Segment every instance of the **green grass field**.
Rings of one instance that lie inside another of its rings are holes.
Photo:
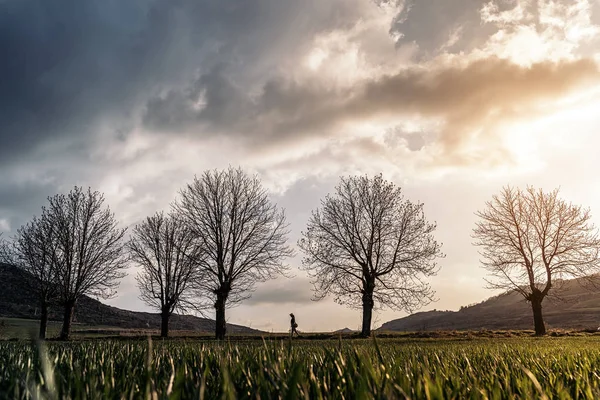
[[[87,340],[68,343],[52,342],[40,345],[20,341],[0,342],[0,397],[5,398],[117,398],[228,399],[241,398],[372,399],[435,399],[590,398],[600,398],[600,339],[596,337],[547,338],[527,338],[456,340],[404,339],[301,341],[290,342],[282,339],[219,343],[212,341],[186,340],[152,341],[124,339],[120,340]]]
[[[5,339],[37,337],[39,329],[39,320],[29,319],[12,318],[0,317],[0,339]],[[56,321],[49,321],[47,329],[47,333],[48,337],[58,337],[61,329],[61,323]]]

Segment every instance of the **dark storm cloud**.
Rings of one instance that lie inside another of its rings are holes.
[[[116,1],[99,2],[61,1],[51,2],[30,0],[26,1],[3,1],[0,5],[0,75],[3,84],[0,93],[0,159],[4,162],[8,159],[19,157],[33,149],[43,141],[62,138],[66,135],[85,135],[92,125],[104,115],[117,112],[129,98],[139,72],[148,56],[148,49],[144,49],[140,40],[143,34],[142,7],[143,2],[128,2],[122,6]]]
[[[443,65],[436,68],[413,67],[359,84],[349,89],[330,88],[325,84],[316,85],[309,82],[303,85],[291,80],[280,79],[268,81],[259,96],[251,100],[240,90],[234,90],[226,78],[212,79],[213,86],[205,90],[204,103],[196,109],[192,107],[201,96],[198,90],[192,98],[173,107],[168,100],[151,103],[146,119],[151,120],[157,115],[168,115],[168,110],[175,109],[187,116],[187,121],[211,122],[211,132],[222,131],[244,138],[251,144],[258,146],[282,145],[305,136],[336,135],[336,126],[371,118],[413,115],[445,119],[447,125],[438,139],[450,154],[470,138],[473,131],[495,126],[500,120],[508,120],[516,116],[530,117],[540,102],[563,96],[590,82],[597,82],[600,76],[596,62],[587,59],[557,62],[541,62],[528,66],[521,66],[502,59],[490,58],[473,61],[464,65]],[[205,110],[217,110],[217,118],[205,119]],[[163,125],[169,132],[180,127],[179,122],[169,127]],[[411,148],[420,148],[422,144],[412,143]],[[190,86],[197,89],[198,81]]]
[[[0,219],[8,219],[13,230],[38,211],[48,196],[68,189],[76,184],[95,184],[121,167],[120,163],[135,163],[138,156],[126,160],[112,159],[102,150],[127,144],[128,135],[137,125],[140,109],[163,110],[149,122],[160,127],[206,124],[225,127],[231,121],[243,116],[248,101],[242,88],[248,82],[270,74],[288,54],[306,49],[315,33],[325,29],[344,28],[361,14],[354,1],[288,0],[130,0],[83,1],[75,0],[0,0]],[[200,92],[205,97],[206,105],[200,114],[179,105],[197,97]],[[177,91],[191,81],[196,83],[186,91]]]
[[[214,68],[213,70],[203,75],[188,88],[181,91],[171,90],[166,95],[153,98],[148,102],[144,120],[146,127],[155,130],[180,131],[204,123],[215,127],[228,128],[231,122],[249,117],[247,113],[251,105],[250,100],[240,88],[233,82],[218,68]]]
[[[217,107],[224,82],[211,82],[211,78],[219,79],[219,75],[206,73],[225,61],[234,67],[243,66],[249,79],[262,67],[276,61],[279,53],[295,46],[307,38],[299,33],[314,32],[331,23],[339,25],[335,20],[337,0],[324,5],[315,0],[302,4],[294,1],[147,0],[109,0],[98,2],[71,0],[7,0],[0,3],[0,78],[3,86],[0,92],[0,164],[26,156],[45,142],[93,136],[99,124],[109,122],[108,130],[127,126],[138,105],[142,105],[151,93],[188,81],[199,70],[204,71],[200,85],[207,90],[211,104]],[[207,118],[219,121],[226,116],[216,107],[205,112]]]
[[[23,181],[17,182],[6,179],[0,180],[0,220],[7,220],[11,228],[11,235],[15,233],[16,229],[31,219],[32,216],[41,214],[41,206],[46,204],[47,197],[56,193],[56,188],[52,182],[42,183],[35,181]]]
[[[166,95],[155,97],[148,102],[144,118],[146,129],[168,132],[184,131],[202,125],[208,126],[207,132],[213,134],[220,133],[248,135],[260,135],[264,138],[273,135],[285,136],[288,131],[292,134],[296,134],[298,129],[291,126],[298,123],[302,130],[311,129],[305,115],[317,114],[327,101],[337,102],[342,93],[335,91],[328,92],[320,82],[305,82],[301,84],[281,78],[270,79],[263,86],[260,95],[252,98],[223,70],[216,69],[201,76],[187,87],[181,90],[171,90]]]
[[[284,77],[273,78],[284,55],[307,50],[315,33],[351,27],[360,16],[359,2],[346,1],[216,0],[147,0],[87,2],[71,0],[9,0],[0,3],[0,80],[0,165],[28,157],[42,145],[49,142],[71,146],[71,151],[84,155],[99,127],[126,135],[132,124],[133,114],[144,108],[144,126],[169,133],[206,127],[212,133],[244,134],[259,143],[315,132],[345,120],[349,113],[360,115],[391,111],[387,105],[369,98],[369,92],[379,84],[375,82],[361,94],[360,89],[348,90],[330,89],[325,82],[297,82]],[[485,37],[468,32],[469,26],[480,26],[479,12],[485,0],[424,0],[410,2],[391,27],[392,32],[401,33],[403,42],[416,42],[426,51],[432,51],[444,43],[455,29],[463,28],[462,37]],[[417,102],[409,99],[428,89],[417,80],[429,78],[418,71],[407,77],[416,81],[398,85],[398,79],[389,76],[390,87],[397,87],[392,103],[401,113],[407,102],[412,108]],[[432,104],[419,104],[426,109],[448,99],[447,94],[440,94],[441,85],[426,100]],[[518,3],[511,0],[497,0],[498,10],[508,10]],[[261,93],[251,94],[250,87],[257,82],[265,82]],[[473,89],[468,85],[448,92],[451,97]]]

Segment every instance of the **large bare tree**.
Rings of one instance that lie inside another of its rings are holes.
[[[196,251],[197,247],[194,243],[193,237],[182,220],[172,215],[165,216],[162,212],[149,217],[134,228],[132,237],[128,243],[132,261],[141,266],[141,270],[136,277],[140,291],[140,298],[148,305],[158,309],[161,313],[161,337],[167,337],[169,329],[169,319],[174,310],[186,311],[194,308],[194,286],[199,280],[198,271],[195,267]]]
[[[327,195],[320,208],[313,212],[298,244],[304,254],[303,265],[313,280],[316,301],[333,294],[336,302],[363,309],[362,336],[370,336],[372,313],[375,306],[411,311],[430,302],[434,294],[423,278],[436,274],[438,268],[434,260],[443,256],[439,245],[432,236],[437,225],[428,223],[423,212],[423,204],[405,200],[399,187],[377,175],[373,178],[362,176],[342,178],[334,195]]]
[[[114,290],[124,276],[123,270],[126,266],[123,240],[125,229],[118,228],[118,224],[113,214],[108,207],[104,207],[104,196],[99,192],[76,187],[66,195],[59,194],[49,198],[49,205],[47,209],[47,216],[54,229],[57,249],[57,276],[59,300],[64,307],[64,317],[61,335],[61,339],[69,339],[74,310],[77,301],[83,294],[107,299],[114,294]]]
[[[33,277],[33,286],[27,289],[34,291],[39,300],[41,313],[40,315],[39,338],[45,340],[48,320],[48,313],[50,305],[56,301],[58,284],[57,279],[57,236],[53,225],[47,215],[47,210],[43,207],[41,217],[34,217],[30,222],[18,229],[14,244],[15,263]]]
[[[489,284],[492,289],[515,290],[531,303],[536,335],[543,335],[546,331],[542,311],[542,302],[559,281],[570,278],[585,277],[599,272],[600,262],[599,258],[600,242],[597,231],[591,221],[591,215],[589,210],[560,199],[558,190],[547,193],[529,186],[524,190],[505,187],[499,195],[494,195],[491,201],[487,201],[485,210],[475,213],[481,219],[474,228],[473,237],[477,240],[474,244],[480,247],[483,266],[490,274]]]
[[[246,175],[241,169],[206,171],[180,192],[180,198],[174,207],[196,239],[197,245],[204,249],[204,254],[196,259],[196,264],[203,278],[198,284],[200,292],[213,297],[216,314],[216,325],[215,334],[218,339],[224,339],[226,331],[225,308],[249,297],[256,282],[265,281],[285,273],[288,269],[283,261],[294,253],[286,244],[288,230],[284,212],[271,202],[258,177]]]

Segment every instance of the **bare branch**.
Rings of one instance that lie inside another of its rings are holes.
[[[14,257],[11,244],[4,238],[2,237],[2,233],[0,233],[0,263],[9,264],[14,264]]]
[[[30,222],[18,229],[15,239],[14,247],[15,261],[17,265],[34,277],[35,287],[33,288],[43,302],[48,302],[57,298],[58,270],[58,241],[56,240],[57,234],[45,208],[43,208],[41,218],[33,217]]]

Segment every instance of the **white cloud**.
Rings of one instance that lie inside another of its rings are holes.
[[[509,2],[513,6],[504,10],[500,9],[501,0],[494,0],[485,4],[481,10],[482,23],[495,25],[498,29],[490,38],[482,50],[485,55],[493,54],[513,61],[523,65],[528,65],[545,60],[556,60],[573,58],[579,54],[585,44],[599,38],[600,27],[592,22],[592,2],[588,0],[516,0]]]
[[[8,220],[4,218],[0,218],[0,232],[11,232],[11,226],[9,221]]]

